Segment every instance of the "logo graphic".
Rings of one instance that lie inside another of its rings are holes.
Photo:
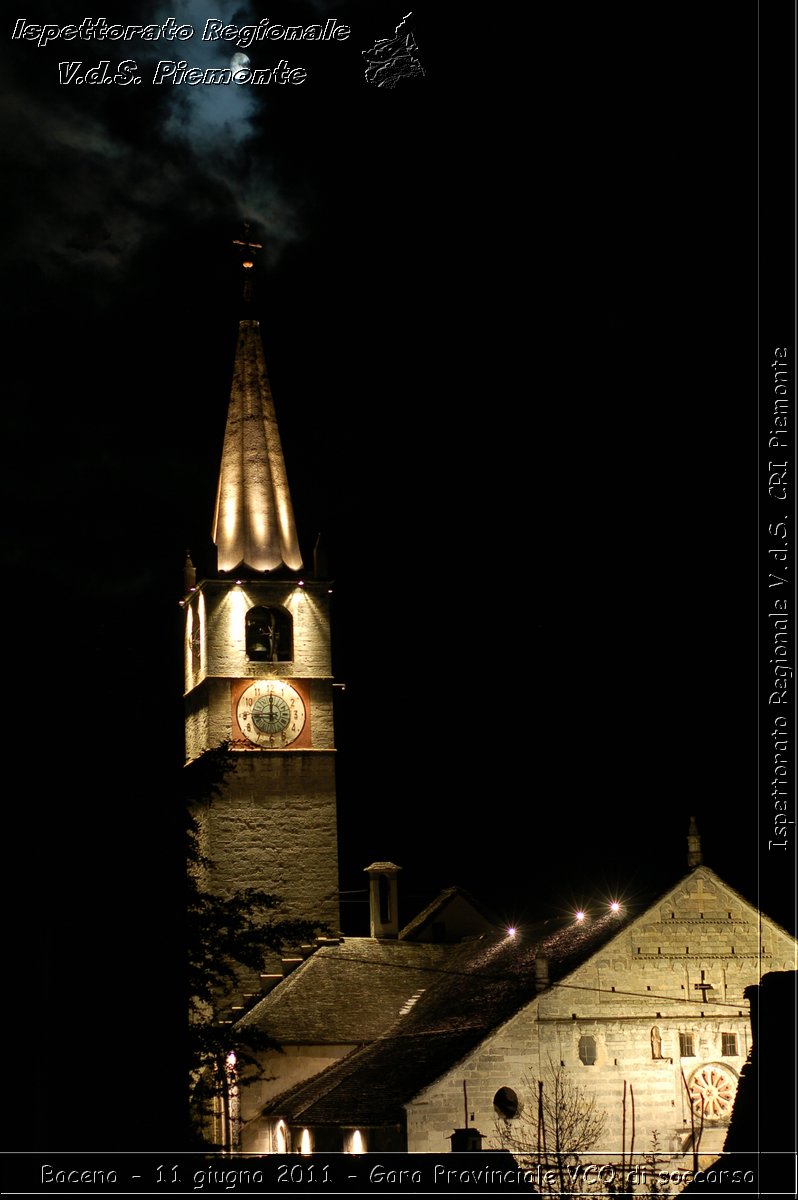
[[[413,12],[407,14],[397,26],[393,37],[377,39],[372,48],[361,52],[368,63],[365,73],[366,81],[379,87],[395,88],[401,81],[425,76],[425,72],[416,54],[417,47],[414,35],[408,23]]]

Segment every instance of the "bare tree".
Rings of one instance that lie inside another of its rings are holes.
[[[559,1195],[582,1194],[583,1187],[579,1180],[580,1157],[598,1143],[604,1130],[607,1115],[597,1108],[595,1099],[575,1083],[565,1068],[549,1059],[544,1079],[525,1078],[525,1098],[514,1119],[497,1120],[497,1133],[501,1146],[523,1161],[524,1166],[536,1169],[536,1184],[541,1191]]]

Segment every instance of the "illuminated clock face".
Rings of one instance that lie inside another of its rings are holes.
[[[245,738],[257,746],[278,749],[288,746],[300,735],[305,724],[306,714],[304,703],[297,690],[283,680],[260,680],[249,685],[239,698],[236,711],[238,726]]]

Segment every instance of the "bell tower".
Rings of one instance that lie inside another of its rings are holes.
[[[184,651],[185,745],[188,763],[229,742],[236,763],[220,794],[208,802],[199,818],[204,852],[211,863],[208,886],[219,893],[252,886],[280,896],[282,916],[316,922],[337,934],[339,923],[336,806],[329,603],[330,583],[304,573],[274,404],[266,370],[259,322],[253,313],[253,255],[260,247],[247,233],[241,242],[244,294],[220,470],[212,536],[217,549],[217,576],[196,582],[189,569],[186,578]]]

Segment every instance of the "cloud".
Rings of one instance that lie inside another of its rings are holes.
[[[239,153],[253,135],[260,107],[265,103],[250,87],[234,85],[174,85],[167,82],[161,85],[164,100],[161,130],[167,140],[184,144],[200,159],[210,157],[216,170],[222,163],[233,169],[237,166]],[[236,46],[224,41],[203,41],[201,35],[209,14],[206,0],[176,0],[156,13],[155,22],[162,23],[173,16],[178,25],[187,24],[195,29],[194,37],[186,43],[169,43],[166,53],[161,42],[145,47],[139,56],[144,60],[168,59],[185,62],[200,69],[228,67]],[[250,19],[242,14],[241,7],[232,0],[217,0],[212,15],[227,24],[241,25]]]
[[[3,253],[6,263],[34,262],[46,278],[80,268],[99,281],[168,234],[178,213],[186,227],[215,218],[229,227],[244,218],[255,224],[273,259],[287,243],[301,237],[302,229],[263,131],[269,99],[244,86],[152,86],[151,67],[160,58],[183,58],[193,66],[227,66],[235,49],[230,43],[204,43],[199,35],[209,14],[205,0],[173,0],[150,17],[160,24],[169,16],[198,30],[189,42],[139,43],[132,52],[144,77],[143,85],[114,88],[58,86],[55,58],[39,73],[30,71],[31,53],[39,56],[33,65],[42,67],[46,57],[38,48],[15,43],[17,78],[15,90],[7,90],[0,108],[0,129],[6,161]],[[248,21],[245,8],[228,0],[216,0],[212,15],[237,25]]]

